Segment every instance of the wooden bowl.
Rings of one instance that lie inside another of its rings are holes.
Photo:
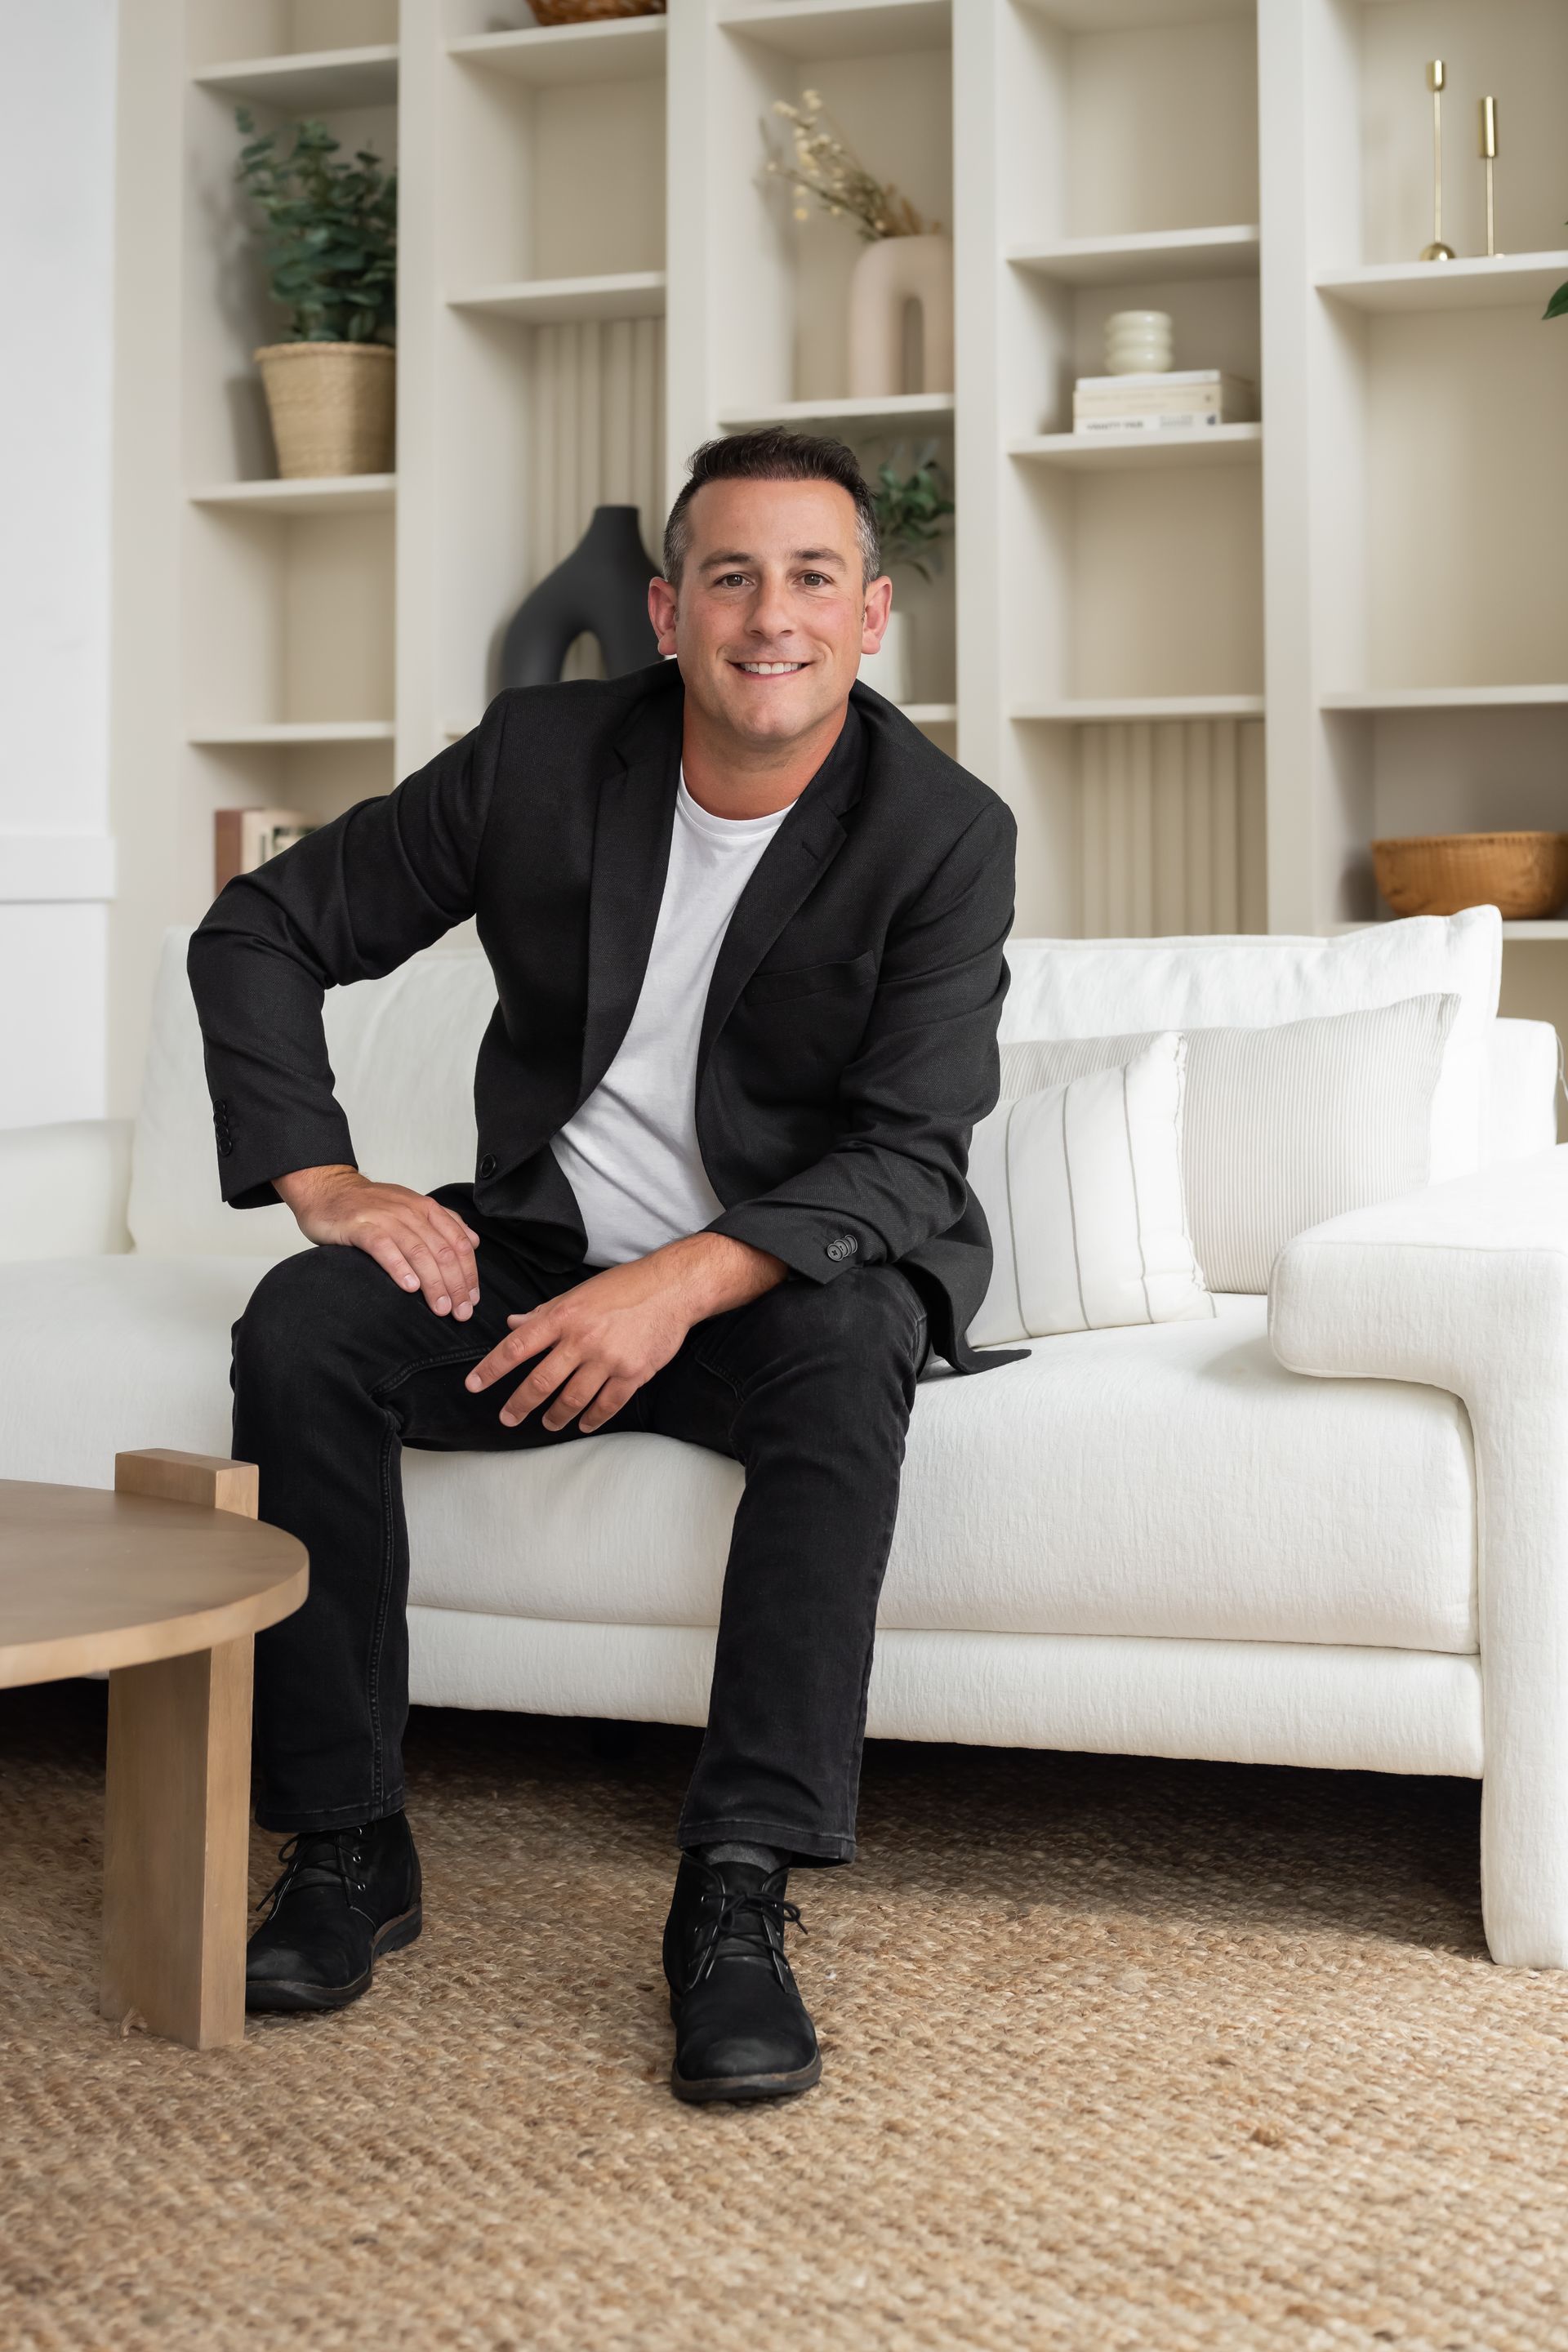
[[[666,0],[531,0],[532,12],[540,26],[552,26],[666,13]]]
[[[1387,838],[1372,843],[1374,875],[1382,895],[1398,916],[1448,915],[1477,905],[1496,905],[1505,920],[1540,919],[1554,913],[1568,897],[1568,834],[1535,831]]]

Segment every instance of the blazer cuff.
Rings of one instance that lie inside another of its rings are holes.
[[[710,1223],[705,1230],[725,1234],[779,1258],[801,1279],[825,1284],[852,1266],[885,1263],[886,1252],[879,1238],[865,1222],[787,1203],[759,1201],[734,1205]]]
[[[221,1195],[227,1206],[242,1209],[272,1205],[279,1200],[274,1179],[297,1170],[329,1165],[358,1166],[346,1118],[336,1113],[289,1128],[284,1133],[252,1131],[250,1120],[238,1122],[226,1098],[216,1098],[213,1108]]]

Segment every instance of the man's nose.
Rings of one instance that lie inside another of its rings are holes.
[[[748,620],[749,632],[755,636],[773,638],[794,635],[793,619],[784,583],[764,577],[760,582]]]

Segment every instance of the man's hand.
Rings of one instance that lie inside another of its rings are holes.
[[[787,1269],[782,1260],[724,1235],[703,1233],[675,1242],[640,1260],[603,1271],[526,1315],[509,1317],[510,1335],[467,1376],[466,1387],[479,1392],[532,1357],[540,1359],[527,1377],[507,1398],[499,1418],[511,1428],[549,1400],[542,1424],[553,1433],[580,1416],[582,1431],[589,1434],[608,1422],[641,1386],[674,1357],[692,1325],[757,1297],[781,1282]]]
[[[433,1199],[399,1185],[374,1182],[350,1166],[326,1166],[295,1171],[274,1179],[275,1187],[295,1216],[301,1231],[314,1243],[350,1244],[364,1251],[405,1291],[422,1291],[433,1313],[468,1320],[480,1296],[474,1251],[479,1238],[461,1218]]]

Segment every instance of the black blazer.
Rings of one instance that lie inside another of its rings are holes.
[[[548,1145],[606,1072],[631,1020],[649,954],[668,856],[682,739],[683,688],[673,660],[616,680],[512,689],[495,699],[479,728],[385,797],[365,801],[222,892],[192,940],[188,971],[203,1029],[224,1199],[242,1209],[275,1200],[272,1178],[298,1168],[355,1160],[346,1120],[335,1099],[320,1011],[326,987],[384,975],[472,915],[496,978],[499,1003],[478,1052],[476,1206],[486,1214],[528,1219],[541,1255],[562,1267],[582,1263],[586,1242],[573,1194]],[[697,1076],[696,1127],[706,1171],[724,1208],[710,1226],[783,1258],[796,1279],[827,1282],[854,1265],[897,1263],[922,1293],[936,1349],[963,1370],[984,1368],[963,1338],[990,1280],[990,1235],[964,1174],[971,1128],[998,1099],[997,1023],[1008,979],[1002,951],[1013,915],[1015,823],[1002,800],[939,751],[883,698],[858,684],[839,740],[771,840],[739,899],[714,969],[702,1026]]]

